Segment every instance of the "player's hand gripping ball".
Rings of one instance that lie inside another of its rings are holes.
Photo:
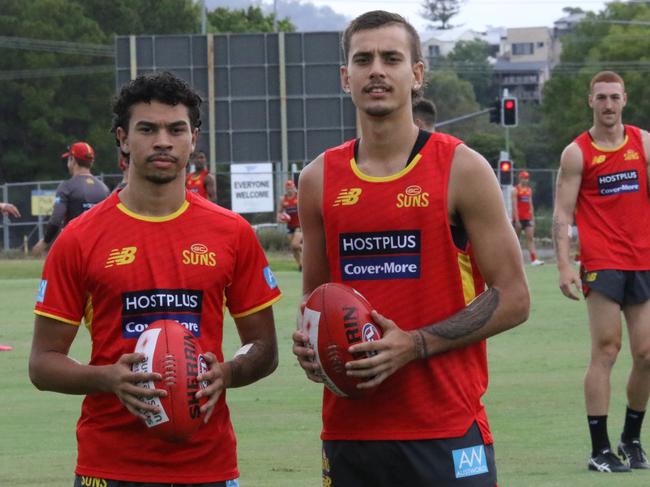
[[[207,398],[196,399],[195,394],[201,388],[205,388],[209,384],[197,382],[197,376],[207,371],[208,367],[196,338],[183,326],[175,320],[159,320],[154,322],[139,336],[134,352],[145,354],[146,360],[132,365],[133,372],[159,373],[162,377],[161,381],[151,381],[138,383],[139,387],[165,389],[168,396],[142,400],[160,407],[160,413],[147,413],[145,423],[151,433],[162,439],[175,442],[185,442],[202,424],[201,406],[206,402]]]
[[[315,353],[315,361],[320,366],[322,379],[327,388],[338,396],[353,399],[359,398],[369,393],[367,389],[361,390],[355,387],[363,380],[346,375],[345,363],[371,356],[366,353],[348,353],[348,347],[356,343],[374,341],[381,338],[381,330],[373,321],[370,313],[373,308],[363,296],[351,287],[336,283],[326,283],[313,290],[306,303],[301,324],[302,331],[309,337],[309,342]]]

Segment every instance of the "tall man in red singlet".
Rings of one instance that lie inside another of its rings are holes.
[[[591,357],[584,380],[587,415],[592,445],[588,468],[595,471],[624,472],[631,468],[646,469],[650,467],[640,442],[640,431],[650,392],[650,209],[647,154],[650,147],[650,133],[622,123],[622,113],[627,101],[623,78],[612,71],[603,71],[592,77],[588,102],[593,111],[593,126],[566,147],[562,154],[557,182],[553,229],[561,291],[569,298],[577,300],[579,295],[572,290],[573,285],[578,291],[581,284],[586,300],[592,344]],[[607,430],[607,419],[610,396],[610,374],[621,346],[621,312],[625,315],[633,363],[627,385],[627,408],[624,427],[618,446],[619,457],[612,451]],[[575,217],[580,237],[582,269],[580,277],[570,260],[568,229]]]
[[[191,160],[194,165],[194,172],[188,174],[186,178],[186,186],[188,190],[197,194],[211,201],[216,202],[216,181],[214,176],[209,173],[206,154],[200,150],[193,153]]]
[[[352,96],[360,123],[361,137],[324,152],[302,170],[299,187],[299,210],[304,239],[303,291],[306,297],[315,287],[332,280],[357,288],[376,308],[372,317],[383,329],[383,339],[350,347],[351,351],[376,351],[374,357],[346,363],[349,375],[367,379],[360,387],[377,391],[366,399],[348,400],[323,391],[323,485],[393,487],[397,485],[495,487],[497,482],[491,434],[481,398],[487,386],[486,338],[522,323],[528,316],[529,300],[520,247],[503,208],[503,199],[492,169],[485,159],[453,137],[419,130],[412,119],[412,96],[423,86],[424,68],[417,32],[400,15],[374,10],[354,19],[342,37],[346,65],[341,67],[342,88]],[[319,381],[307,335],[295,331],[293,351],[310,380]]]
[[[529,184],[529,173],[526,171],[521,171],[518,176],[519,183],[513,187],[512,194],[512,220],[518,235],[523,228],[527,245],[530,255],[530,261],[532,266],[539,266],[544,264],[543,260],[538,259],[534,239],[534,222],[533,191]]]
[[[30,378],[39,389],[85,395],[77,428],[78,452],[74,487],[97,485],[109,487],[168,487],[175,485],[210,487],[238,487],[238,474],[235,437],[226,403],[226,388],[245,386],[271,373],[277,365],[277,348],[272,305],[281,295],[252,227],[238,215],[185,190],[185,169],[199,133],[201,99],[189,85],[169,72],[141,75],[123,87],[114,104],[114,129],[122,151],[129,155],[129,184],[67,225],[47,256],[37,298],[35,328],[29,365]],[[210,384],[195,396],[209,399],[201,409],[205,423],[184,443],[171,443],[151,435],[143,421],[144,412],[158,412],[158,408],[143,399],[164,396],[165,390],[143,388],[138,383],[162,380],[160,374],[131,372],[132,364],[142,361],[145,355],[133,352],[138,335],[152,322],[162,319],[177,320],[195,336],[206,353],[209,370],[197,378]],[[243,346],[231,360],[225,360],[222,349],[223,316],[226,306],[233,317]],[[92,340],[91,362],[83,365],[67,355],[83,318]]]

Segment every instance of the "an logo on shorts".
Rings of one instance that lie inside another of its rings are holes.
[[[45,298],[46,290],[48,281],[46,280],[41,280],[40,284],[39,285],[37,296],[37,302],[43,302]]]
[[[477,445],[468,448],[453,450],[452,452],[454,464],[455,478],[460,478],[478,475],[488,472],[487,460],[486,458],[484,445]]]
[[[597,272],[588,272],[585,277],[585,281],[588,282],[595,282],[597,278]]]
[[[116,266],[127,265],[133,263],[136,257],[137,247],[130,246],[119,249],[112,249],[109,254],[108,258],[105,265],[105,268]]]
[[[339,193],[333,204],[334,207],[341,205],[347,206],[350,205],[354,205],[357,203],[362,192],[362,188],[343,188]]]
[[[80,476],[82,477],[77,477],[80,481],[80,487],[108,487],[108,483],[106,479],[94,477]]]

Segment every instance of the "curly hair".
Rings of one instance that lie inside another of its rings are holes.
[[[201,127],[200,112],[201,98],[188,83],[170,72],[165,71],[140,75],[122,87],[119,94],[114,100],[112,108],[113,112],[113,118],[111,132],[115,135],[117,127],[121,127],[128,132],[132,106],[140,102],[149,103],[153,100],[172,106],[182,104],[187,107],[191,128],[195,129]]]

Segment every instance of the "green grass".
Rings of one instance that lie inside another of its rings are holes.
[[[589,444],[582,394],[582,379],[589,352],[589,341],[584,302],[574,303],[562,297],[557,287],[555,267],[548,265],[540,268],[527,268],[533,299],[531,317],[526,324],[489,340],[490,386],[485,401],[493,433],[501,487],[603,487],[608,486],[647,487],[650,483],[650,471],[614,476],[593,473],[585,470]],[[71,486],[75,459],[75,425],[81,401],[80,397],[35,391],[27,376],[27,364],[33,319],[32,310],[40,269],[40,261],[0,261],[0,295],[3,303],[0,330],[0,343],[14,345],[15,351],[0,353],[2,397],[0,401],[0,486]],[[320,387],[307,381],[291,354],[290,335],[295,326],[295,314],[300,292],[300,276],[291,260],[278,255],[271,259],[285,297],[274,307],[280,348],[280,366],[273,375],[249,387],[228,391],[228,399],[237,435],[242,487],[306,487],[320,485]],[[630,363],[628,349],[624,347],[613,374],[610,434],[613,442],[621,430],[625,403],[625,382]],[[232,356],[239,346],[234,323],[227,319],[224,343],[226,356]],[[71,353],[76,359],[87,360],[89,353],[88,333],[81,329]]]

